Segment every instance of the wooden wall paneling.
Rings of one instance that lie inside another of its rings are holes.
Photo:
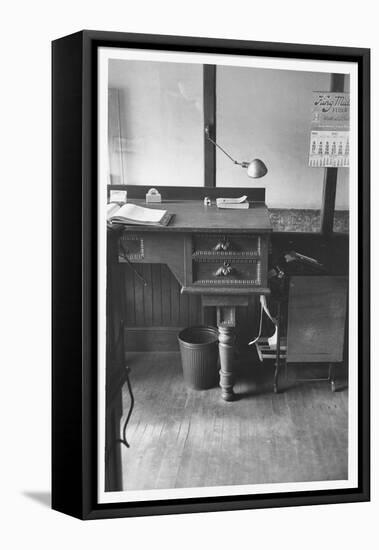
[[[216,308],[214,307],[204,307],[203,310],[203,321],[204,325],[215,326],[217,326],[216,312]]]
[[[161,270],[161,264],[151,264],[152,288],[152,326],[162,326],[162,297],[163,289],[162,291]]]
[[[151,351],[155,352],[166,351],[178,351],[178,342],[177,338],[180,327],[125,327],[125,351],[132,351],[147,352]]]
[[[187,294],[180,294],[180,326],[184,327],[188,326],[189,312],[189,295]]]
[[[201,313],[201,297],[198,295],[189,295],[189,314],[188,321],[189,321],[188,325],[196,325],[201,323],[202,316]]]
[[[140,264],[143,278],[146,280],[147,285],[143,287],[144,297],[144,326],[151,326],[153,323],[153,290],[152,269],[152,264]]]
[[[125,319],[128,326],[148,327],[157,326],[187,326],[193,323],[198,323],[200,319],[200,297],[196,295],[181,294],[179,284],[166,265],[162,264],[135,264],[136,269],[143,276],[147,283],[145,287],[128,265],[121,264],[122,273],[125,287]]]
[[[179,284],[173,284],[178,281],[172,281],[171,277],[171,273],[167,273],[166,276],[170,283],[170,312],[171,316],[170,318],[174,326],[180,326],[180,306],[181,302],[180,289]]]
[[[134,288],[135,310],[135,322],[136,326],[143,326],[145,322],[144,307],[144,285],[142,281],[136,276],[134,276]],[[141,264],[136,266],[137,271],[142,274],[141,269]]]
[[[171,312],[171,282],[170,273],[167,267],[168,266],[160,265],[161,295],[161,308],[162,322],[162,326],[168,326],[172,323]]]
[[[246,349],[247,343],[257,336],[259,328],[259,315],[260,311],[259,304],[259,297],[251,296],[249,299],[248,307],[237,307],[236,312],[237,334],[238,342],[241,346],[241,349]]]
[[[124,264],[119,264],[119,268],[121,271],[124,282],[125,289],[124,296],[125,302],[123,305],[125,324],[128,326],[134,326],[136,321],[135,318],[135,309],[136,305],[135,292],[135,282],[134,273],[128,265]]]

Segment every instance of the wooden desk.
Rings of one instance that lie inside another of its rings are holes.
[[[122,263],[128,260],[135,263],[163,263],[167,265],[178,281],[183,293],[197,293],[201,295],[202,306],[213,306],[217,308],[217,323],[219,332],[220,368],[220,383],[223,399],[231,402],[234,398],[234,374],[233,370],[235,311],[237,306],[247,306],[250,295],[269,293],[267,285],[267,266],[269,237],[271,228],[267,207],[264,203],[251,204],[248,210],[222,210],[213,205],[206,207],[201,200],[175,200],[147,206],[154,208],[164,208],[175,215],[169,226],[157,228],[150,226],[125,226],[120,230],[118,238],[118,262]],[[146,205],[143,200],[132,200],[137,204]]]

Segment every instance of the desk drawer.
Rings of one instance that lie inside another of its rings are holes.
[[[193,262],[193,281],[195,284],[228,285],[261,285],[261,261],[256,259],[230,259],[210,260],[200,259]]]
[[[193,257],[211,256],[229,258],[236,257],[258,257],[261,253],[261,237],[258,235],[218,234],[204,234],[194,235],[193,240]]]

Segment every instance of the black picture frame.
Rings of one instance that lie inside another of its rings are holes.
[[[370,498],[370,355],[369,329],[370,305],[370,183],[370,50],[366,49],[172,36],[161,36],[85,30],[57,40],[52,43],[52,116],[53,243],[52,254],[53,297],[52,412],[52,508],[81,519],[108,518],[165,514],[366,501]],[[214,497],[104,504],[97,503],[97,327],[96,322],[97,300],[97,195],[96,190],[97,158],[97,51],[99,47],[109,47],[258,56],[355,62],[358,66],[358,179],[359,183],[358,230],[359,345],[358,404],[358,488],[345,489]]]

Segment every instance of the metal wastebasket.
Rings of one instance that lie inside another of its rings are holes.
[[[217,386],[219,378],[219,367],[218,360],[219,356],[218,347],[218,330],[212,327],[202,326],[185,328],[179,333],[178,338],[180,348],[184,380],[187,386],[193,389],[202,390]]]

